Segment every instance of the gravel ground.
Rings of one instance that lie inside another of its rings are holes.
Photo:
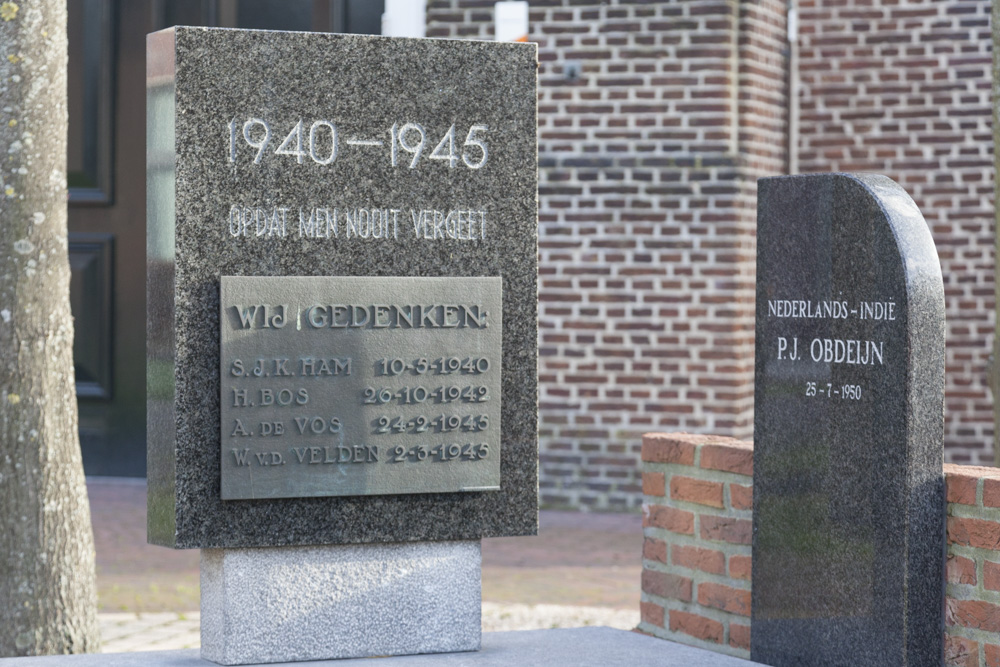
[[[196,648],[200,646],[200,613],[151,612],[147,613],[105,613],[99,615],[103,653],[109,653]],[[639,622],[639,610],[620,610],[607,608],[543,604],[538,605],[493,603],[484,602],[482,608],[482,627],[484,632],[565,628],[592,626],[606,626],[624,630],[632,630]]]
[[[624,630],[631,630],[638,625],[640,618],[639,609],[627,610],[596,607],[543,604],[536,605],[518,604],[505,604],[484,602],[482,609],[482,627],[484,632],[582,627],[589,626],[606,626]]]

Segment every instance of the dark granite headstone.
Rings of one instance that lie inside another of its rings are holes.
[[[929,230],[914,202],[897,184],[880,175],[827,174],[762,179],[758,193],[752,607],[751,659],[771,665],[935,665],[943,661],[944,501],[942,467],[944,359],[944,299],[940,265]]]
[[[536,326],[536,49],[534,45],[192,28],[175,28],[150,35],[148,42],[148,427],[149,541],[178,549],[457,540],[537,532]],[[246,277],[296,277],[288,281],[248,281]]]

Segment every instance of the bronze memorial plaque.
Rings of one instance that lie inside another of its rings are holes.
[[[221,487],[223,500],[266,498],[423,493],[497,490],[500,486],[502,286],[500,277],[222,277],[221,282]]]

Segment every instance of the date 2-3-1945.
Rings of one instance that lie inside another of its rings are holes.
[[[391,451],[392,456],[391,461],[396,463],[430,461],[446,461],[459,460],[474,461],[487,458],[489,454],[489,445],[485,443],[472,444],[449,443],[431,447],[420,445],[408,448],[401,445],[394,447]]]

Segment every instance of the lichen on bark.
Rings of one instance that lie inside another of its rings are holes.
[[[72,352],[73,324],[70,310],[66,215],[66,148],[67,126],[66,71],[67,48],[65,0],[29,0],[0,3],[0,303],[0,657],[87,652],[98,649],[94,545],[79,446]]]

